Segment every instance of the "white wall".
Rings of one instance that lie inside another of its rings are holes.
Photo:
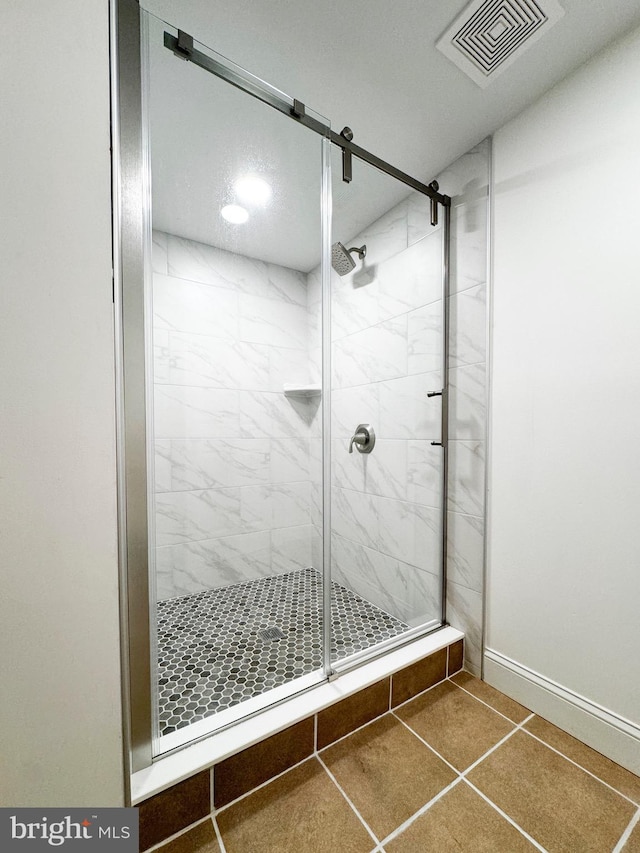
[[[11,35],[0,54],[3,115],[0,148],[2,175],[2,250],[0,413],[0,494],[2,590],[0,601],[2,700],[0,704],[0,806],[115,806],[123,803],[117,586],[112,305],[111,301],[108,17],[107,0],[59,0],[54,4],[4,3],[2,24]]]
[[[487,674],[490,681],[510,690],[628,766],[640,771],[640,521],[640,132],[640,30],[588,63],[496,134],[494,146],[495,202],[489,553]],[[636,724],[622,738],[620,716]],[[588,715],[579,711],[575,693],[587,699]],[[542,676],[543,689],[532,687],[537,678],[527,670]],[[527,668],[518,672],[502,655]],[[609,716],[591,703],[613,712]]]

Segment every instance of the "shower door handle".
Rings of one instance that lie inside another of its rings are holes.
[[[431,446],[439,446],[444,448],[446,445],[448,434],[448,401],[447,388],[444,388],[438,391],[427,392],[427,397],[430,398],[440,396],[441,398],[441,441],[431,441]]]

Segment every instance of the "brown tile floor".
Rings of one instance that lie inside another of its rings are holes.
[[[556,853],[640,853],[640,779],[463,671],[320,751],[281,776],[228,805],[202,823],[160,848],[161,853],[285,853],[420,853],[432,850],[458,853],[515,853],[538,850]],[[218,848],[217,832],[223,843]]]

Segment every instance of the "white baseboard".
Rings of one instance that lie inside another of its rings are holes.
[[[548,720],[632,772],[640,776],[640,725],[628,720],[494,650],[487,648],[484,655],[484,677],[487,683],[529,708],[538,715]]]

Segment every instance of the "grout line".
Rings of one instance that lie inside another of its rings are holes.
[[[456,786],[460,783],[462,777],[458,776],[457,778],[443,789],[405,821],[381,841],[381,846],[393,840],[401,834],[419,818],[431,808],[435,803]]]
[[[239,802],[243,800],[255,792],[267,786],[267,785],[283,776],[290,771],[300,766],[312,758],[317,757],[315,753],[312,753],[303,759],[262,783],[258,785],[229,802],[220,807],[215,811],[214,815],[219,814]]]
[[[510,824],[517,830],[533,845],[542,853],[547,853],[547,849],[543,847],[505,812],[493,802],[480,790],[467,779],[465,777],[464,782],[507,821]]]
[[[392,711],[384,711],[383,713],[377,716],[343,735],[315,752],[316,757],[320,757],[320,754],[348,738],[352,735],[362,730],[373,723],[381,719],[388,714],[393,713]]]
[[[405,721],[400,718],[393,712],[390,713],[406,728],[424,745],[432,752],[452,770],[459,776],[461,775],[461,771],[459,770],[445,758],[433,747],[410,727]]]
[[[390,712],[392,710],[393,690],[393,679],[395,674],[393,671],[389,676],[389,695],[387,712]]]
[[[630,797],[608,783],[591,771],[569,757],[564,753],[552,746],[541,738],[526,729],[522,729],[525,733],[552,751],[564,758],[570,763],[577,767],[603,785],[622,797],[635,806],[640,806],[639,802],[630,798]]]
[[[437,687],[441,685],[445,682],[450,680],[446,677],[431,686],[412,696],[395,706],[390,709],[393,712],[405,706],[409,703]]]
[[[623,850],[636,825],[640,822],[640,809],[638,809],[632,818],[613,850],[612,853],[622,853]]]
[[[494,712],[513,725],[518,725],[520,724],[508,717],[486,702],[478,697],[470,691],[449,678],[448,680],[458,688]],[[533,714],[530,714],[527,719],[530,719]]]
[[[515,726],[513,730],[510,732],[467,768],[460,774],[463,778],[486,758],[508,740],[517,732],[521,730],[521,726],[535,715],[531,714],[522,724]]]
[[[465,770],[460,772],[426,741],[422,738],[402,720],[396,717],[403,725],[449,767],[456,773],[457,778],[447,786],[392,833],[382,840],[383,845],[398,836],[445,794],[462,781],[469,783],[466,778],[466,774],[474,768],[518,731],[521,726],[515,726],[513,730],[491,748]],[[546,851],[534,842],[537,847],[545,853]],[[522,833],[527,834],[514,824]],[[526,719],[532,718],[533,714]],[[511,822],[511,818],[506,818]]]
[[[215,779],[215,770],[216,764],[214,764],[209,768],[210,772],[210,812],[212,815],[215,811],[215,793],[214,789]]]
[[[211,818],[218,843],[221,853],[226,853],[226,847],[222,838],[222,836],[216,820],[212,814]]]
[[[204,818],[200,819],[166,838],[151,847],[147,848],[143,853],[151,853],[162,848],[166,844],[175,840],[181,837],[198,826],[203,824],[208,820],[212,820],[212,815],[210,814]]]
[[[314,722],[313,745],[313,755],[317,755],[318,751],[318,720],[319,714],[315,712],[314,717]]]
[[[349,805],[366,830],[373,840],[376,847],[380,845],[380,841],[373,832],[356,807],[322,759],[318,755],[317,759],[327,774]]]

